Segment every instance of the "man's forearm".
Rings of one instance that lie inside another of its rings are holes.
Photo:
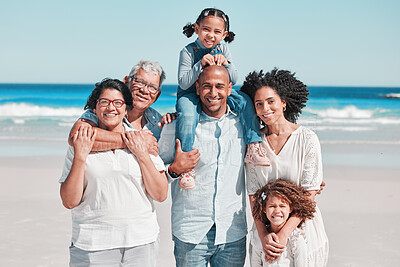
[[[97,132],[96,139],[92,148],[92,151],[108,151],[106,150],[125,148],[126,146],[121,136],[121,133],[116,133],[105,130],[98,128],[97,127]]]
[[[89,120],[84,119],[80,119],[76,121],[70,132],[68,143],[72,146],[72,139],[75,133],[75,132],[79,130],[80,126],[85,125],[91,125],[92,127],[96,127],[97,131],[96,139],[92,147],[92,151],[108,151],[106,150],[125,148],[126,146],[122,138],[120,133],[114,133],[103,129],[97,128],[97,125],[93,122]]]

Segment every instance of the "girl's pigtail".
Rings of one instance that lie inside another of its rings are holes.
[[[189,38],[192,36],[195,31],[194,28],[194,24],[189,23],[183,27],[183,34]]]
[[[221,17],[224,19],[225,25],[225,30],[229,32],[228,33],[224,39],[225,42],[229,43],[233,41],[235,36],[235,34],[234,33],[230,31],[230,27],[229,16],[221,11],[222,15]]]
[[[225,42],[229,43],[233,41],[235,36],[236,35],[232,32],[230,30],[224,39]]]

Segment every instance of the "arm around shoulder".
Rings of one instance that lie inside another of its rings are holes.
[[[92,147],[92,151],[108,151],[106,150],[125,148],[126,146],[121,137],[120,133],[115,133],[102,129],[98,128],[96,123],[90,120],[81,118],[76,121],[71,130],[69,136],[68,143],[72,146],[72,139],[75,134],[81,127],[90,126],[97,129],[96,139]]]

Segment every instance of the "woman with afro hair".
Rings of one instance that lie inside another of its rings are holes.
[[[323,175],[322,170],[321,150],[319,140],[316,134],[307,128],[296,124],[297,119],[308,98],[309,93],[306,85],[297,79],[294,74],[286,70],[274,69],[266,74],[262,71],[249,73],[240,90],[250,96],[254,103],[256,112],[262,129],[262,145],[266,150],[271,166],[257,166],[250,164],[246,164],[246,170],[247,188],[252,210],[255,203],[255,192],[269,182],[280,178],[294,183],[302,187],[309,192],[309,199],[313,202],[322,182]],[[266,225],[256,216],[254,220],[254,224],[250,234],[250,261],[252,266],[263,266],[262,256],[269,263],[276,262],[285,250],[289,238],[295,230],[302,222],[301,216],[292,215],[277,233],[269,231]],[[302,227],[307,248],[307,255],[302,266],[326,266],[328,257],[329,245],[321,214],[317,206],[315,206],[315,212],[312,219],[306,219]]]

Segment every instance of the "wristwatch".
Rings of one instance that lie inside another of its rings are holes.
[[[175,179],[179,177],[180,175],[177,174],[177,173],[170,171],[170,169],[168,166],[168,172],[171,177]]]

